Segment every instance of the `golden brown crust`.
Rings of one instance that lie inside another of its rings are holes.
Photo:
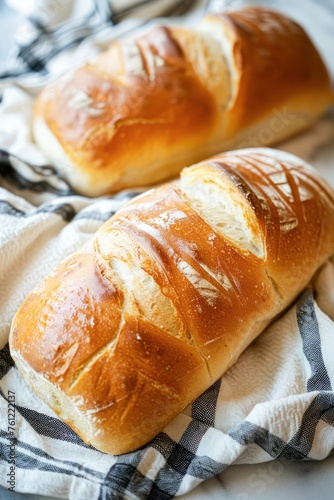
[[[316,115],[323,110],[333,99],[329,76],[322,59],[304,30],[294,21],[275,11],[254,7],[224,14],[216,14],[206,20],[213,25],[219,21],[225,33],[229,33],[238,85],[233,104],[229,110],[229,120],[231,120],[230,132],[233,134],[243,128],[259,121],[268,114],[268,110],[279,109],[292,98],[296,104],[296,108],[302,111],[304,107],[312,109]]]
[[[294,156],[269,149],[253,149],[223,154],[184,170],[178,183],[168,184],[136,198],[101,227],[91,244],[64,261],[23,303],[14,320],[10,336],[11,353],[23,375],[37,393],[88,442],[103,451],[119,454],[138,448],[155,436],[175,416],[224,373],[253,339],[296,298],[318,268],[334,251],[334,196],[332,190],[313,169]]]
[[[331,229],[334,201],[333,190],[301,162],[284,160],[284,155],[269,155],[264,152],[254,150],[252,154],[240,150],[229,164],[230,169],[237,166],[240,182],[240,189],[244,190],[243,182],[252,187],[252,197],[246,190],[245,195],[255,211],[266,240],[266,271],[271,280],[275,282],[275,289],[284,300],[289,297],[293,289],[303,283],[305,287],[308,278],[305,274],[305,268],[315,270],[318,265],[320,255],[327,252],[331,247],[333,240],[332,227]],[[224,169],[225,154],[221,156],[221,161]],[[298,264],[293,260],[298,254]],[[229,159],[229,153],[225,156]]]
[[[246,140],[248,146],[273,144],[310,126],[333,101],[329,78],[322,60],[306,34],[298,25],[283,15],[267,9],[247,8],[239,11],[207,16],[197,30],[174,27],[159,27],[135,40],[116,43],[90,63],[63,77],[45,88],[36,103],[34,126],[36,140],[77,190],[89,195],[97,195],[139,185],[149,185],[174,176],[184,167],[220,151],[237,147]],[[262,132],[270,120],[270,137]]]
[[[197,77],[168,29],[161,27],[142,37],[127,52],[125,44],[119,46],[124,67],[115,74],[111,71],[100,71],[101,62],[86,65],[75,72],[70,79],[65,77],[64,87],[62,80],[56,82],[42,94],[36,106],[36,116],[40,115],[60,143],[70,163],[91,179],[93,185],[102,181],[112,183],[114,189],[133,186],[134,178],[127,180],[127,170],[133,168],[134,156],[139,170],[135,176],[144,179],[144,183],[154,182],[165,178],[165,172],[151,170],[150,165],[160,161],[162,152],[171,151],[173,157],[183,153],[184,149],[190,150],[197,140],[204,142],[210,139],[213,127],[217,119],[217,110],[213,97]],[[113,58],[116,47],[103,57],[105,68]],[[171,168],[170,175],[176,175],[178,171]],[[176,129],[182,140],[175,135]],[[146,167],[147,172],[140,170]]]
[[[95,267],[90,254],[80,254],[72,257],[59,267],[56,274],[51,274],[27,299],[22,306],[17,328],[22,332],[26,332],[25,353],[37,370],[47,372],[52,382],[62,380],[62,389],[66,390],[73,382],[73,377],[83,364],[108,343],[112,341],[111,332],[115,332],[120,324],[122,303],[122,293],[105,280]],[[35,343],[29,342],[29,331],[31,327],[36,333]],[[40,290],[44,291],[39,300]],[[52,300],[56,295],[57,301]],[[98,330],[100,335],[95,336]]]

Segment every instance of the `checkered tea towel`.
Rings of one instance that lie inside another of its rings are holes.
[[[173,421],[149,444],[138,451],[117,457],[102,453],[87,445],[34,394],[21,378],[10,356],[8,345],[8,334],[13,315],[30,290],[61,260],[84,244],[106,220],[139,191],[123,191],[112,197],[90,198],[77,195],[55,172],[32,141],[29,125],[31,118],[34,89],[52,73],[53,60],[72,48],[71,38],[92,37],[86,47],[102,44],[96,29],[99,18],[111,37],[114,29],[124,33],[130,25],[138,27],[139,22],[127,18],[135,1],[122,2],[130,9],[119,16],[119,24],[113,25],[107,10],[110,3],[96,1],[94,15],[85,14],[89,23],[85,32],[73,13],[67,22],[58,18],[36,20],[32,12],[26,12],[35,31],[25,52],[21,42],[17,44],[23,56],[17,59],[16,70],[20,78],[7,74],[3,78],[2,99],[0,108],[0,248],[0,485],[12,490],[75,500],[134,499],[167,499],[186,493],[202,481],[224,470],[232,464],[256,463],[274,460],[321,460],[332,454],[334,446],[334,262],[329,260],[287,313],[258,338],[227,373]],[[46,42],[51,39],[56,53],[51,55],[46,46],[40,47],[36,35]],[[61,0],[50,0],[52,4],[65,5]],[[27,7],[36,2],[19,2]],[[75,45],[74,54],[83,47]]]

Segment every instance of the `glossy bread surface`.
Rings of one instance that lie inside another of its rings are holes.
[[[75,189],[85,194],[94,196],[134,186],[146,186],[176,176],[182,168],[224,150],[243,147],[275,144],[310,126],[334,100],[328,74],[319,54],[302,28],[282,14],[267,9],[250,7],[241,10],[207,15],[197,27],[157,27],[136,39],[116,42],[94,60],[68,73],[44,89],[37,101],[33,126],[36,142]]]
[[[36,392],[89,443],[103,451],[119,454],[141,447],[157,434],[185,407],[204,391],[229,368],[252,340],[294,301],[319,267],[334,251],[334,204],[333,191],[310,166],[294,156],[269,149],[255,149],[226,153],[183,170],[180,180],[152,190],[136,198],[101,227],[91,243],[67,259],[28,296],[14,319],[10,339],[11,352],[23,376]]]

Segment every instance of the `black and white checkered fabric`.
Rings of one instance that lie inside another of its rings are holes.
[[[123,21],[124,26],[124,30],[112,30],[116,33],[128,34],[133,30],[150,21],[154,17],[172,17],[179,16],[196,7],[198,0],[87,0],[83,2],[76,0],[47,0],[43,2],[35,2],[37,8],[31,12],[20,29],[6,68],[0,72],[0,80],[25,76],[30,73],[37,73],[39,80],[52,72],[57,56],[75,46],[84,40],[103,36],[106,31],[112,32],[109,28],[115,28]],[[130,19],[134,22],[124,23]],[[8,3],[19,3],[14,1]]]
[[[46,164],[25,131],[29,126],[32,99],[19,88],[7,88],[0,107],[0,162],[0,484],[15,491],[47,495],[74,500],[137,499],[165,500],[189,491],[202,481],[222,471],[232,464],[257,463],[273,460],[322,460],[334,451],[334,278],[334,262],[328,260],[310,287],[300,296],[295,305],[252,344],[228,372],[172,422],[150,443],[138,451],[117,457],[102,453],[87,445],[44,404],[25,384],[12,361],[8,346],[8,335],[12,318],[29,291],[61,260],[84,244],[107,219],[125,203],[138,194],[138,190],[120,192],[113,197],[89,198],[79,195]],[[73,42],[94,33],[100,23],[112,31],[116,14],[105,0],[98,0],[85,26],[72,19],[49,31],[35,20],[41,40],[51,39],[56,58]],[[39,73],[41,78],[49,71],[54,55],[37,41],[19,53],[29,55],[17,63],[17,72]],[[124,27],[129,10],[117,14],[117,22]],[[18,138],[15,142],[9,129],[13,125]],[[135,0],[122,3],[130,9]]]

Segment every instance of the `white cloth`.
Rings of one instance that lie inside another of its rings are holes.
[[[123,192],[116,196],[91,199],[76,195],[51,169],[39,168],[48,162],[33,142],[30,127],[34,94],[48,79],[67,66],[104,46],[106,42],[134,27],[140,29],[141,21],[127,18],[116,26],[106,25],[97,33],[92,25],[91,35],[77,47],[61,53],[47,62],[45,75],[28,73],[18,79],[13,77],[2,81],[2,101],[0,106],[0,196],[0,484],[8,488],[12,476],[16,491],[56,496],[73,500],[118,499],[164,499],[185,493],[202,481],[236,463],[257,463],[274,459],[321,460],[334,450],[334,326],[334,263],[328,260],[311,288],[306,290],[293,307],[253,343],[227,373],[192,405],[183,412],[150,444],[137,452],[117,457],[101,453],[86,445],[39,400],[20,377],[10,358],[7,342],[11,320],[20,304],[32,288],[61,260],[84,244],[108,217],[137,192]],[[328,114],[312,131],[280,147],[296,153],[312,163],[328,174],[329,158],[334,158],[333,140],[334,122],[333,114]],[[56,12],[42,22],[49,27],[59,26],[71,14],[73,19],[76,2],[67,2],[67,10]],[[37,1],[21,2],[11,0],[11,4],[31,15],[36,12]],[[189,16],[199,15],[207,2],[199,2]],[[44,8],[64,4],[61,0],[43,2]],[[324,141],[328,142],[323,155],[314,153]],[[220,2],[226,6],[242,2]]]

